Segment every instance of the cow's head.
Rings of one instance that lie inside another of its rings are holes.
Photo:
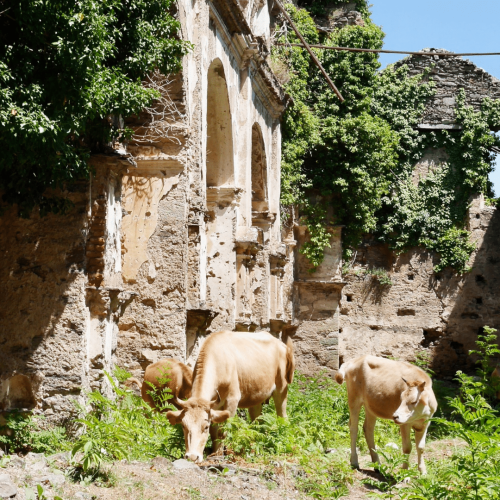
[[[191,398],[185,402],[176,398],[176,404],[181,409],[178,411],[168,411],[166,415],[171,425],[182,424],[185,440],[186,449],[185,458],[198,463],[202,461],[204,448],[208,439],[210,424],[215,423],[221,423],[228,419],[230,415],[229,411],[212,409],[219,401],[209,401],[198,398]]]
[[[428,405],[428,396],[425,390],[426,386],[426,381],[414,381],[408,382],[403,378],[406,387],[405,388],[401,395],[401,403],[397,410],[393,413],[393,419],[396,424],[405,424],[422,418],[430,415],[430,411]]]

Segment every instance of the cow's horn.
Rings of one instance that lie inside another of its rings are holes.
[[[401,377],[402,379],[405,383],[405,384],[409,385],[408,384],[407,380],[403,377]]]
[[[222,400],[221,399],[218,389],[217,391],[216,389],[217,396],[218,397],[214,400],[210,402],[210,406],[213,407]]]
[[[186,407],[185,401],[183,401],[176,396],[174,396],[173,401],[176,405],[182,409],[185,409]]]

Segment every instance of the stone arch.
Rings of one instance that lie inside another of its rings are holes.
[[[232,123],[227,85],[223,66],[220,59],[216,59],[211,63],[208,73],[207,104],[207,124],[206,131],[207,135],[206,150],[206,187],[232,186],[234,182],[234,165],[233,144]]]
[[[255,212],[262,212],[268,210],[268,198],[267,175],[267,163],[264,143],[260,126],[256,122],[252,128],[252,147],[251,170],[252,209]]]

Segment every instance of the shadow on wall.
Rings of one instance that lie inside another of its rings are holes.
[[[81,352],[85,331],[85,315],[77,301],[74,282],[81,281],[77,286],[85,297],[82,277],[85,259],[85,249],[83,233],[86,215],[88,186],[84,185],[81,190],[69,194],[75,206],[67,216],[48,215],[42,219],[37,215],[27,219],[18,218],[15,208],[6,210],[0,220],[0,293],[2,297],[0,304],[0,411],[15,408],[33,408],[37,403],[42,382],[48,392],[53,388],[62,388],[68,393],[81,386]]]
[[[472,215],[471,224],[476,224],[475,230],[483,231],[485,237],[477,251],[471,271],[463,276],[460,287],[449,311],[445,311],[443,317],[447,322],[447,326],[443,336],[439,339],[439,333],[431,331],[424,331],[424,338],[422,345],[427,346],[438,340],[435,347],[431,347],[434,359],[433,367],[438,373],[454,374],[458,368],[468,370],[472,368],[475,360],[468,355],[469,351],[475,348],[475,341],[485,325],[495,328],[500,332],[500,210],[492,208],[485,208],[480,213]],[[441,297],[449,293],[447,282],[439,273],[434,284],[437,295]]]

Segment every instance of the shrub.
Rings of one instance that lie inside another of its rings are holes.
[[[75,444],[72,451],[73,458],[78,458],[77,464],[86,472],[93,469],[98,469],[102,463],[118,459],[150,459],[156,456],[163,456],[171,458],[178,458],[183,455],[184,439],[180,426],[171,426],[164,412],[155,411],[139,397],[134,395],[131,391],[119,387],[111,376],[106,375],[113,391],[113,397],[109,398],[98,392],[91,392],[88,397],[87,406],[79,406],[81,416],[77,421],[83,426],[84,431]],[[164,393],[161,397],[166,401],[171,396]],[[174,408],[169,405],[164,405],[163,409]]]

